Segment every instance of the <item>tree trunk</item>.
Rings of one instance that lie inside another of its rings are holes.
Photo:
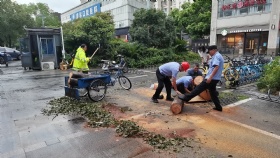
[[[177,114],[181,113],[184,105],[184,101],[178,98],[178,97],[177,95],[174,99],[174,100],[171,105],[170,109],[172,112],[172,113],[176,115]]]

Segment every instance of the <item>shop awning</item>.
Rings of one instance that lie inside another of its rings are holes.
[[[220,33],[224,30],[226,30],[228,34],[233,33],[249,32],[254,32],[269,31],[269,26],[267,23],[267,25],[251,26],[234,27],[228,28],[217,28],[217,34],[222,34]]]

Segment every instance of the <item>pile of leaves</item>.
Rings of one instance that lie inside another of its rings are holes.
[[[48,103],[50,106],[41,110],[44,115],[49,116],[54,115],[54,118],[59,115],[66,115],[81,116],[87,120],[89,125],[94,128],[97,127],[116,127],[116,133],[120,136],[127,138],[128,137],[139,138],[143,138],[144,141],[156,149],[165,150],[170,150],[174,152],[180,152],[181,149],[185,147],[193,147],[189,144],[194,140],[190,138],[182,138],[178,136],[174,136],[174,138],[167,138],[159,134],[154,133],[150,132],[139,126],[134,122],[130,120],[119,120],[115,119],[113,115],[104,108],[107,103],[91,102],[87,100],[81,100],[79,101],[72,98],[66,97],[62,97],[60,98],[52,100]],[[122,112],[128,111],[120,109],[121,113]]]
[[[103,108],[102,109],[103,104],[101,103],[95,102],[97,103],[91,103],[86,100],[81,100],[79,101],[75,99],[67,97],[60,97],[62,98],[55,99],[50,101],[49,103],[50,107],[48,108],[42,109],[42,113],[47,116],[55,115],[54,116],[54,118],[59,115],[64,115],[81,116],[87,119],[90,126],[95,127],[108,127],[116,124],[116,120],[114,118],[111,114]]]

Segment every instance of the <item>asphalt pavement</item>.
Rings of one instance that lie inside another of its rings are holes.
[[[123,119],[133,119],[142,126],[151,131],[165,134],[176,131],[183,136],[195,138],[201,141],[194,144],[192,149],[186,149],[179,153],[175,153],[168,151],[155,152],[151,146],[146,144],[142,139],[136,138],[124,138],[116,136],[114,128],[89,128],[85,126],[85,120],[78,117],[68,116],[59,116],[53,119],[53,116],[48,117],[41,114],[41,109],[47,106],[47,102],[52,99],[64,96],[64,76],[68,75],[69,71],[52,70],[44,71],[40,71],[24,70],[21,66],[19,61],[13,61],[7,68],[2,65],[0,67],[0,157],[29,158],[43,158],[47,157],[76,158],[82,157],[97,158],[118,157],[122,158],[131,157],[248,157],[280,157],[279,149],[280,145],[280,104],[259,99],[258,96],[263,95],[257,91],[254,84],[239,87],[232,92],[246,94],[251,97],[245,101],[225,106],[223,112],[212,111],[212,103],[204,103],[186,104],[182,114],[178,115],[172,115],[169,109],[170,102],[160,100],[160,104],[155,104],[150,101],[153,91],[149,88],[152,83],[156,82],[155,69],[136,70],[132,70],[126,75],[131,79],[133,86],[132,90],[128,91],[123,91],[118,87],[111,87],[106,95],[105,100],[117,104],[117,106],[128,106],[134,110]]]

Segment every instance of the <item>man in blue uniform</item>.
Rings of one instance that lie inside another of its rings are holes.
[[[194,78],[197,76],[202,76],[202,73],[199,69],[199,64],[197,63],[195,63],[195,65],[191,70],[190,68],[187,72],[187,75],[185,76],[192,76]]]
[[[190,94],[182,95],[179,96],[179,99],[183,100],[187,102],[193,98],[194,97],[198,95],[202,92],[207,89],[209,89],[210,95],[212,100],[215,105],[215,108],[212,109],[219,111],[222,111],[222,107],[220,104],[219,97],[218,99],[218,94],[216,91],[216,86],[217,84],[221,79],[222,72],[223,68],[224,60],[221,54],[217,51],[217,46],[215,45],[213,45],[208,47],[209,54],[212,56],[212,59],[210,63],[208,72],[205,78]]]
[[[193,87],[193,77],[191,76],[184,76],[180,78],[176,81],[177,88],[179,92],[183,94],[187,93],[191,93],[191,92],[193,88],[192,85]]]
[[[158,103],[158,100],[156,99],[163,99],[163,98],[162,94],[160,97],[160,94],[164,86],[165,86],[167,95],[166,98],[167,101],[171,101],[175,100],[171,97],[171,89],[173,85],[173,87],[177,94],[181,94],[178,90],[176,84],[176,80],[178,72],[185,71],[190,67],[188,62],[183,62],[180,64],[176,62],[170,62],[160,66],[156,71],[156,74],[158,82],[158,86],[156,90],[154,96],[153,94],[152,100],[154,103]],[[172,83],[170,80],[171,77]]]

